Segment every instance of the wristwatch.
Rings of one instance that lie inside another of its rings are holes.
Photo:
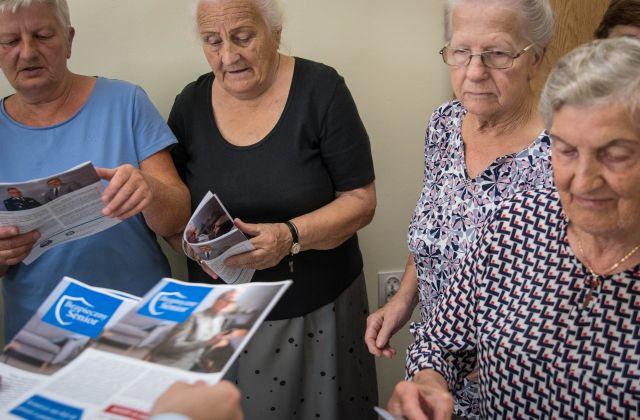
[[[287,226],[291,233],[292,237],[292,245],[290,251],[290,255],[295,255],[299,253],[301,248],[299,241],[299,237],[297,228],[293,222],[289,221],[285,221],[284,224]]]

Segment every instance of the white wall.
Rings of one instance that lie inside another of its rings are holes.
[[[377,304],[377,275],[379,271],[402,270],[406,259],[406,227],[420,189],[422,174],[423,135],[426,121],[433,109],[451,95],[446,69],[437,53],[442,44],[442,8],[440,0],[315,0],[283,0],[286,12],[283,50],[291,54],[323,62],[336,68],[346,79],[371,138],[377,177],[378,206],[374,222],[360,234],[371,307]],[[166,118],[176,95],[184,85],[208,69],[192,30],[192,24],[187,11],[190,0],[68,0],[76,35],[70,66],[73,72],[124,79],[142,85]],[[404,357],[403,352],[392,361],[381,361],[378,366],[381,403],[385,403],[396,382],[402,378]],[[408,343],[409,334],[405,332],[393,342],[401,349]],[[5,96],[12,92],[3,77],[0,81],[0,95]],[[183,276],[184,270],[175,256],[179,276]]]

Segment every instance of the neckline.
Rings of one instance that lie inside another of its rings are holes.
[[[101,86],[104,80],[101,76],[96,76],[96,82],[92,88],[91,92],[84,104],[80,107],[78,111],[67,119],[55,124],[43,127],[35,127],[24,124],[16,120],[7,113],[5,106],[5,101],[16,93],[0,99],[0,114],[9,122],[23,129],[38,131],[50,130],[68,124],[80,115],[93,101],[99,86]]]
[[[530,150],[541,143],[542,139],[548,136],[546,128],[544,129],[525,147],[518,151],[503,155],[498,156],[492,160],[493,161],[474,178],[470,178],[466,162],[466,153],[464,143],[464,139],[462,135],[462,124],[467,111],[459,100],[456,101],[461,110],[461,114],[458,119],[458,133],[464,177],[466,182],[475,182],[480,179],[486,174],[489,174],[497,164],[504,160],[509,158],[514,159],[523,152],[527,150]]]
[[[229,142],[222,134],[215,119],[212,98],[212,88],[215,78],[214,72],[210,72],[210,81],[207,85],[207,101],[208,117],[213,127],[215,136],[214,140],[219,142],[224,146],[231,149],[240,151],[245,150],[251,150],[260,147],[269,141],[278,130],[289,111],[297,85],[299,75],[299,71],[300,58],[293,56],[294,61],[293,68],[293,72],[291,84],[287,97],[285,105],[273,128],[260,140],[250,145],[244,146],[235,145]]]
[[[580,268],[584,276],[588,276],[591,277],[591,273],[589,267],[579,259],[577,250],[573,249],[569,241],[568,234],[569,219],[562,207],[562,204],[558,196],[558,203],[561,208],[561,220],[559,228],[560,233],[559,236],[558,241],[564,249],[565,253],[571,256],[574,260],[576,266]],[[640,263],[639,263],[625,270],[614,273],[603,274],[596,276],[601,280],[609,279],[627,273],[636,273],[640,271]],[[554,186],[555,195],[558,195],[557,191]]]

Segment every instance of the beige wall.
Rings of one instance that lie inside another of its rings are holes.
[[[437,0],[314,0],[284,0],[286,15],[283,50],[291,54],[323,62],[336,68],[345,78],[352,92],[371,138],[377,176],[378,208],[374,222],[361,233],[361,240],[372,310],[377,301],[377,272],[403,269],[406,258],[406,227],[420,188],[422,173],[423,134],[426,120],[434,108],[451,95],[446,70],[437,52],[442,43],[441,1]],[[187,12],[188,0],[69,0],[76,36],[70,68],[79,73],[124,79],[142,85],[163,115],[167,115],[175,96],[185,84],[208,69],[192,31]],[[403,355],[392,361],[381,361],[378,366],[381,401],[385,402],[395,383],[402,378]],[[5,96],[12,91],[3,78],[0,82],[0,95]],[[394,343],[401,349],[407,344],[409,335],[405,333]],[[184,274],[182,266],[176,277]]]

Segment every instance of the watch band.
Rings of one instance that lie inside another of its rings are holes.
[[[294,271],[293,264],[293,256],[300,252],[300,248],[298,231],[296,226],[293,222],[289,221],[285,221],[284,223],[288,228],[292,236],[292,244],[289,255],[289,265],[290,271],[293,275]]]
[[[288,228],[292,236],[292,246],[290,251],[291,255],[295,255],[296,254],[300,251],[299,236],[297,228],[295,224],[291,221],[285,221],[284,223]]]

